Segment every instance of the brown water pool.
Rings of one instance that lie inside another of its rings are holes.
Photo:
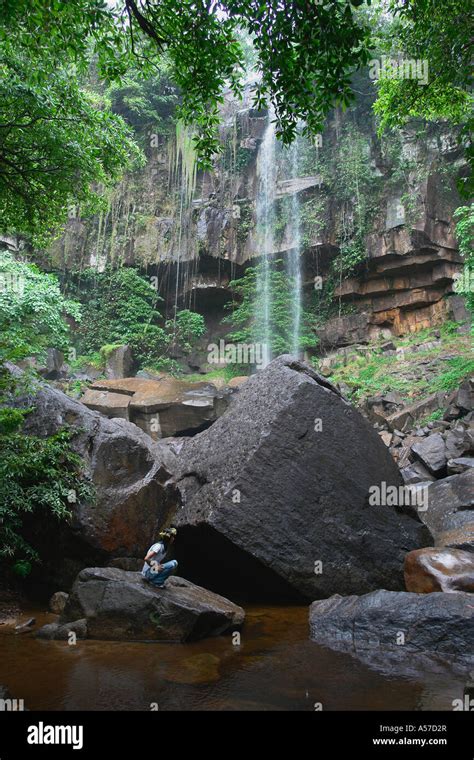
[[[30,710],[306,710],[314,710],[321,706],[323,710],[452,710],[452,700],[462,696],[465,676],[446,663],[429,660],[415,661],[408,652],[395,666],[382,654],[363,662],[347,653],[335,652],[308,640],[308,607],[246,606],[247,618],[239,646],[233,645],[231,637],[221,637],[190,644],[171,644],[80,641],[73,647],[64,642],[36,640],[29,634],[14,634],[11,627],[0,625],[0,682]],[[36,610],[27,610],[22,617],[34,614],[38,625],[53,621],[55,616]]]

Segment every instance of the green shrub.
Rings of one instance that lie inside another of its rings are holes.
[[[46,518],[53,517],[60,520],[70,517],[71,499],[80,500],[93,498],[93,490],[91,485],[81,478],[81,459],[69,446],[72,435],[70,431],[64,429],[54,435],[46,438],[25,435],[20,432],[10,430],[0,435],[0,559],[15,560],[17,570],[24,561],[38,562],[40,558],[37,551],[23,537],[23,520],[26,515],[39,512]]]
[[[178,345],[186,352],[190,351],[195,340],[203,334],[205,328],[202,316],[189,310],[178,311],[175,319],[165,322],[158,308],[163,299],[159,296],[149,280],[133,268],[124,267],[117,269],[108,268],[102,273],[89,269],[73,277],[67,286],[83,304],[83,320],[75,334],[78,352],[88,359],[99,354],[102,367],[109,353],[119,345],[127,344],[131,347],[134,358],[140,368],[161,368],[173,366],[169,354],[172,347]]]

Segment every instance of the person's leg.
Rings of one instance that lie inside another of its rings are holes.
[[[162,570],[157,573],[151,572],[149,579],[155,586],[163,586],[166,580],[170,575],[176,571],[178,564],[176,560],[172,560],[167,562],[162,565]]]
[[[148,568],[144,577],[144,579],[148,582],[153,585],[161,585],[161,581],[156,580],[159,574],[155,572],[150,568]]]

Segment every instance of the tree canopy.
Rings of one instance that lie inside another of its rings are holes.
[[[123,118],[134,125],[157,113],[157,104],[176,106],[175,118],[192,128],[194,146],[202,168],[209,167],[218,148],[219,107],[226,91],[240,96],[246,67],[254,65],[254,106],[259,109],[272,102],[278,135],[286,145],[294,139],[299,123],[309,136],[319,133],[332,106],[346,107],[353,97],[352,80],[354,72],[370,63],[371,46],[383,42],[382,51],[429,60],[429,80],[425,87],[412,79],[380,79],[376,109],[382,128],[400,125],[415,116],[431,119],[445,118],[462,125],[467,143],[467,112],[471,102],[469,55],[469,0],[389,0],[388,4],[374,2],[375,12],[366,12],[371,0],[184,0],[117,0],[113,3],[102,0],[0,0],[0,228],[40,237],[63,223],[72,203],[80,203],[83,212],[97,208],[100,187],[114,182],[142,156]],[[165,71],[170,84],[161,91],[145,90],[142,84]],[[380,35],[374,20],[377,13],[387,33]]]
[[[256,90],[256,103],[261,105],[268,99],[274,102],[279,131],[286,142],[292,141],[298,119],[304,119],[309,131],[319,131],[330,107],[336,103],[348,103],[351,97],[350,72],[367,63],[369,34],[367,28],[353,11],[363,0],[269,0],[265,3],[254,0],[182,0],[124,0],[108,6],[103,0],[68,0],[67,4],[52,0],[2,0],[1,5],[5,39],[14,31],[16,47],[39,55],[44,53],[62,60],[65,56],[84,72],[91,54],[95,56],[100,78],[109,80],[124,76],[132,65],[141,65],[144,72],[152,70],[165,55],[169,61],[173,79],[181,93],[180,117],[196,128],[196,147],[203,161],[209,161],[217,146],[216,129],[219,117],[218,108],[224,89],[229,88],[236,94],[241,93],[244,55],[238,32],[242,27],[251,33],[260,77]]]
[[[380,129],[402,126],[412,118],[423,118],[429,121],[445,120],[461,127],[461,139],[464,144],[467,157],[472,166],[473,155],[471,139],[473,123],[472,112],[472,39],[473,35],[472,4],[469,0],[391,0],[389,4],[391,15],[390,24],[386,19],[380,36],[374,35],[382,52],[395,58],[401,54],[406,58],[427,62],[427,82],[422,84],[414,78],[381,77],[378,84],[379,92],[374,109],[380,120]],[[459,190],[468,198],[473,190],[472,177],[465,176],[459,184]]]

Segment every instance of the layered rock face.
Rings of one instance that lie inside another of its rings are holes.
[[[145,582],[139,573],[129,572],[114,568],[87,568],[79,573],[65,607],[58,622],[44,626],[38,633],[39,638],[66,639],[72,630],[81,638],[113,640],[191,641],[240,629],[245,617],[244,610],[226,599],[197,586],[181,578],[172,577],[167,580],[165,589],[157,589]]]
[[[45,521],[38,515],[33,517],[26,529],[34,535],[34,542],[45,561],[40,574],[57,588],[65,588],[80,568],[94,560],[102,563],[115,556],[140,556],[152,542],[159,527],[167,521],[179,502],[179,495],[163,463],[161,454],[151,439],[136,426],[123,419],[110,420],[49,386],[38,386],[32,398],[16,400],[20,405],[34,406],[34,411],[26,418],[24,432],[42,437],[52,435],[64,426],[69,426],[74,434],[70,444],[83,460],[84,477],[92,482],[96,497],[88,504],[71,501],[72,521],[56,523],[52,520]]]
[[[126,378],[119,380],[107,380],[93,382],[80,401],[88,407],[111,418],[119,417],[131,421],[155,439],[196,433],[210,425],[226,408],[230,391],[218,390],[212,383],[189,383],[164,374],[156,379],[146,379],[139,377]]]
[[[322,147],[319,152],[302,139],[296,178],[289,168],[288,152],[279,147],[275,150],[276,174],[274,193],[275,213],[272,254],[283,257],[296,248],[301,249],[302,280],[308,295],[315,276],[323,277],[323,288],[333,262],[361,214],[361,204],[372,209],[363,225],[363,247],[367,256],[351,278],[342,277],[335,294],[342,304],[355,306],[359,315],[333,317],[318,333],[324,349],[369,341],[380,336],[410,332],[444,321],[449,305],[444,297],[453,291],[453,278],[462,268],[454,233],[453,211],[460,203],[454,180],[463,169],[462,152],[446,126],[427,125],[421,137],[414,129],[397,133],[397,143],[390,147],[378,139],[371,105],[362,99],[349,113],[333,112],[322,135]],[[224,316],[223,304],[230,299],[229,280],[241,274],[260,257],[257,229],[257,210],[259,149],[268,123],[268,114],[251,108],[251,93],[247,91],[243,103],[226,101],[222,113],[223,154],[211,172],[199,173],[194,198],[183,209],[179,173],[170,175],[169,156],[177,151],[173,141],[164,136],[159,148],[148,149],[148,162],[143,172],[125,178],[112,197],[109,212],[92,222],[71,218],[64,236],[52,249],[53,262],[63,268],[123,263],[144,268],[158,276],[159,290],[171,311],[177,293],[179,304],[205,313],[207,317]],[[353,135],[346,153],[351,155],[358,141],[363,141],[364,169],[368,168],[367,177],[358,184],[359,192],[349,199],[332,182],[340,170],[344,173],[347,154],[337,154],[343,137]],[[289,209],[296,195],[301,212],[299,229]],[[371,90],[370,81],[364,81],[364,89]]]
[[[368,422],[346,402],[331,384],[308,367],[290,357],[280,357],[246,382],[233,399],[226,413],[207,430],[193,438],[171,446],[167,467],[173,471],[184,501],[174,520],[179,527],[175,554],[186,577],[218,591],[237,590],[254,597],[271,596],[315,599],[335,593],[364,593],[378,588],[403,589],[403,556],[409,551],[431,542],[430,534],[413,515],[385,506],[368,506],[369,489],[382,483],[398,486],[401,482],[398,470],[385,446]]]

